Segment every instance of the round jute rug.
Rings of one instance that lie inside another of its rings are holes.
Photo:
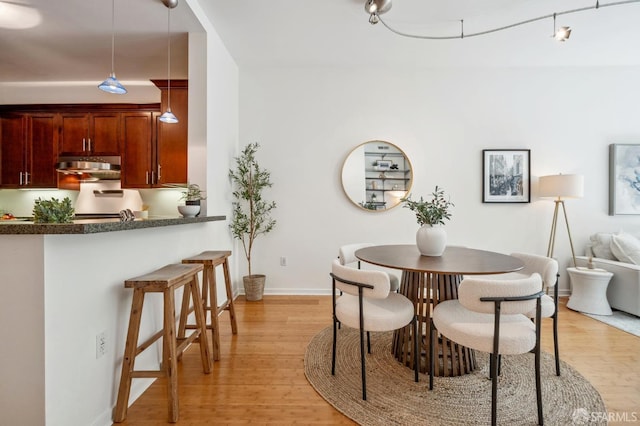
[[[309,382],[325,400],[349,418],[362,425],[477,425],[490,424],[491,382],[488,378],[488,355],[477,352],[478,369],[471,374],[454,378],[434,377],[434,390],[428,391],[428,375],[420,374],[419,383],[414,382],[413,371],[396,361],[391,352],[391,333],[371,333],[372,353],[366,356],[367,382],[367,401],[362,401],[361,388],[359,338],[358,331],[344,326],[338,332],[336,375],[331,376],[332,327],[327,327],[314,337],[307,347],[305,357],[305,373]],[[544,420],[546,425],[558,425],[607,424],[592,421],[602,418],[591,413],[605,413],[606,409],[600,395],[586,379],[566,363],[561,364],[561,377],[556,376],[553,356],[543,353],[541,365]],[[535,425],[537,421],[533,354],[503,356],[498,389],[498,423],[505,425]]]

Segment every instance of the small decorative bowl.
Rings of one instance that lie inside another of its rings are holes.
[[[177,207],[180,214],[184,217],[195,217],[200,211],[201,206],[197,205],[181,205]]]

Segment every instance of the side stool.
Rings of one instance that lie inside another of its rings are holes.
[[[199,338],[203,371],[207,374],[211,372],[211,357],[208,345],[204,312],[201,302],[198,280],[198,273],[204,269],[202,265],[171,264],[147,274],[124,281],[125,288],[133,288],[133,298],[123,360],[121,377],[114,417],[116,424],[126,419],[132,378],[167,377],[169,422],[177,422],[179,413],[178,404],[178,394],[177,359],[187,346]],[[163,294],[164,311],[163,329],[138,346],[139,331],[145,294],[154,292]],[[195,331],[186,338],[176,335],[175,290],[184,287],[184,293],[189,292],[193,297],[196,321]],[[163,338],[162,362],[159,370],[134,370],[135,357],[161,337]]]
[[[213,360],[220,360],[220,347],[219,326],[218,317],[222,311],[228,310],[233,334],[237,334],[237,326],[233,300],[229,270],[228,258],[233,253],[230,251],[205,251],[195,256],[181,260],[183,264],[199,264],[204,265],[202,291],[202,296],[206,321],[206,311],[210,312],[211,324],[207,324],[207,328],[211,329],[213,345]],[[215,267],[222,264],[224,275],[227,299],[224,303],[218,306],[217,296]],[[190,329],[195,326],[187,323],[187,315],[194,310],[188,307],[189,299],[187,293],[183,298],[183,305],[179,328],[179,336],[184,335],[185,329]]]

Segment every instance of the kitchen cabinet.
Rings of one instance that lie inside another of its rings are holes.
[[[30,113],[16,114],[8,113],[1,116],[0,152],[0,188],[53,188],[57,187],[57,175],[55,166],[58,156],[58,115],[53,113]]]
[[[93,156],[98,155],[120,155],[120,149],[119,145],[120,135],[121,112],[94,112],[90,113],[61,113],[60,140],[60,152],[64,154]]]
[[[164,123],[158,120],[160,113],[147,114],[123,113],[122,118],[122,167],[121,182],[123,188],[159,188],[171,184],[185,184],[188,180],[188,136],[187,132],[188,124],[188,86],[186,80],[171,80],[171,109],[178,118],[180,122],[172,124]],[[152,80],[161,91],[161,110],[165,111],[168,105],[167,80]]]
[[[158,171],[153,160],[154,148],[154,142],[156,138],[156,120],[160,113],[144,112],[138,113],[123,113],[122,118],[122,157],[121,186],[124,188],[151,188],[157,181],[157,175]]]
[[[157,135],[155,159],[160,171],[159,184],[174,184],[187,183],[188,179],[188,80],[170,80],[170,107],[180,122],[171,124],[157,121]],[[167,80],[152,80],[161,91],[161,111],[166,111],[168,107],[168,87]]]

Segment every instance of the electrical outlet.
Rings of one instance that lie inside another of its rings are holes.
[[[105,355],[107,352],[107,336],[106,331],[104,331],[96,335],[96,359],[98,359]]]
[[[287,258],[283,256],[281,257],[280,258],[280,266],[287,266]]]

